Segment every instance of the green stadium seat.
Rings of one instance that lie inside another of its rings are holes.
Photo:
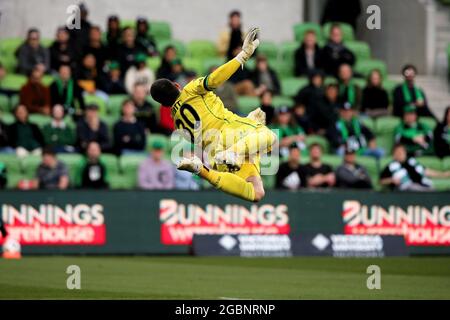
[[[115,95],[110,95],[109,98],[107,106],[107,110],[109,115],[113,115],[117,117],[120,117],[121,111],[121,107],[124,100],[128,98],[128,95],[124,94],[113,94]]]
[[[247,114],[260,106],[260,102],[258,98],[257,97],[247,96],[239,96],[238,99],[238,109],[242,114],[247,115]]]
[[[373,185],[379,184],[378,183],[379,172],[378,169],[378,163],[376,159],[372,157],[364,156],[357,156],[356,159],[356,163],[366,168],[369,175],[372,181]]]
[[[29,120],[30,122],[35,124],[41,129],[47,124],[51,123],[52,119],[51,117],[46,115],[40,114],[30,114],[29,116]]]
[[[17,64],[17,60],[15,56],[15,53],[18,47],[24,42],[23,38],[17,37],[19,38],[8,38],[0,40],[0,61],[8,72],[14,72]]]
[[[71,186],[75,187],[79,187],[81,184],[81,175],[82,165],[84,161],[84,157],[80,154],[59,154],[58,153],[57,158],[66,165],[68,169],[70,182]]]
[[[49,38],[41,38],[40,41],[41,45],[46,48],[48,48],[53,44],[54,40],[55,39]]]
[[[100,117],[102,122],[103,121],[105,123],[108,129],[108,132],[112,138],[113,134],[113,130],[115,123],[121,118],[119,117],[121,116],[112,114],[110,115],[101,115]]]
[[[332,84],[337,84],[338,82],[336,78],[331,76],[326,76],[324,81],[324,85],[326,86]]]
[[[448,156],[443,159],[442,160],[443,166],[443,170],[447,171],[450,170],[450,156]]]
[[[158,143],[162,144],[165,151],[168,151],[170,148],[170,138],[162,134],[152,133],[151,133],[147,135],[147,150],[151,150],[154,143],[158,142]]]
[[[285,78],[280,80],[281,84],[281,91],[282,95],[292,97],[296,96],[300,89],[304,87],[308,84],[308,79],[304,77],[298,78]]]
[[[27,82],[27,77],[23,75],[19,74],[8,73],[3,80],[2,80],[0,84],[0,88],[4,89],[15,90],[20,90],[23,85]]]
[[[354,69],[355,73],[359,73],[365,77],[367,77],[372,70],[376,69],[380,70],[381,74],[385,79],[387,75],[387,69],[386,65],[383,60],[371,59],[365,59],[363,60],[361,59],[356,62]]]
[[[172,38],[172,34],[171,27],[169,23],[164,21],[150,21],[150,25],[149,32],[155,39],[157,43],[163,40],[168,40]]]
[[[424,167],[440,171],[444,170],[443,169],[443,164],[440,158],[432,156],[421,156],[416,158],[418,162],[424,166]]]
[[[367,81],[366,79],[358,78],[356,78],[356,77],[352,79],[353,83],[358,86],[361,90],[365,87],[366,87]]]
[[[371,52],[368,43],[361,41],[347,41],[346,40],[345,45],[349,50],[353,52],[357,60],[366,59],[366,60],[371,58]]]
[[[387,154],[391,154],[393,146],[394,146],[395,142],[394,137],[394,133],[392,132],[387,132],[383,133],[375,134],[377,146],[384,149],[385,153]]]
[[[10,100],[11,110],[13,110],[19,103],[20,99],[19,94],[13,94],[12,96],[11,94]]]
[[[423,123],[427,126],[432,130],[434,130],[437,124],[437,120],[432,117],[420,117],[419,121]]]
[[[446,178],[445,179],[441,179],[433,178],[432,181],[433,187],[438,191],[450,191],[450,179]]]
[[[292,41],[286,41],[288,42],[283,42],[281,45],[281,57],[284,62],[291,66],[295,65],[294,64],[294,59],[295,51],[299,48],[300,44],[298,42]]]
[[[105,100],[93,94],[87,94],[83,97],[86,105],[91,104],[96,104],[99,108],[99,114],[102,115],[106,115],[107,112],[106,111],[107,109]]]
[[[322,163],[330,165],[333,169],[334,170],[341,165],[343,161],[341,156],[336,155],[324,154],[322,157]]]
[[[11,113],[1,113],[0,116],[1,121],[6,124],[8,125],[12,124],[15,120],[15,118],[13,114]]]
[[[389,100],[392,104],[393,98],[393,93],[395,88],[399,83],[396,81],[388,79],[384,79],[382,85],[384,89],[388,92]]]
[[[400,123],[401,122],[399,118],[391,116],[386,116],[382,117],[378,117],[375,123],[376,130],[376,134],[392,133],[396,130],[395,129]]]
[[[361,121],[363,124],[364,125],[373,132],[375,132],[375,122],[372,118],[368,117],[365,117],[361,119]]]
[[[313,144],[319,144],[322,148],[324,154],[328,154],[330,151],[330,145],[328,141],[325,137],[318,135],[307,135],[306,138],[305,142],[308,148]]]
[[[194,41],[190,41],[187,45],[187,49],[190,57],[200,59],[213,58],[218,56],[218,54],[216,46],[214,42],[209,40],[192,40]]]
[[[25,179],[32,179],[36,178],[36,171],[42,160],[40,156],[28,156],[22,159],[21,160],[21,165],[22,169]]]
[[[274,42],[268,41],[262,41],[257,50],[258,55],[260,54],[264,56],[268,59],[278,59],[278,47]]]
[[[186,70],[190,70],[196,72],[198,76],[201,76],[203,72],[203,61],[202,59],[194,58],[187,57],[182,59],[182,63],[184,67]]]
[[[342,32],[344,42],[345,41],[350,41],[354,40],[354,32],[353,27],[349,24],[341,22],[328,22],[323,25],[322,32],[324,40],[329,38],[329,34],[332,24],[338,23],[340,25]]]
[[[208,58],[203,61],[203,69],[202,74],[205,75],[209,74],[212,67],[218,67],[224,63],[225,61],[225,59],[220,57],[215,57],[213,58]]]
[[[275,189],[276,179],[276,175],[261,175],[262,180],[264,185],[264,188],[267,190]]]
[[[290,107],[294,106],[294,101],[292,98],[283,96],[276,96],[274,97],[273,98],[272,103],[275,109],[283,106],[286,106]]]
[[[8,96],[1,94],[0,95],[0,111],[5,112],[9,112],[11,108],[10,107],[10,100]]]
[[[187,49],[186,48],[183,42],[173,39],[167,39],[165,40],[161,40],[157,43],[157,47],[160,54],[163,55],[164,50],[169,46],[173,46],[175,49],[178,57],[181,58],[185,57]]]
[[[112,154],[104,153],[106,154],[102,154],[100,159],[105,165],[107,172],[108,175],[112,175],[119,174],[120,169],[119,168],[119,163],[118,159],[116,155]]]
[[[115,190],[127,189],[127,182],[125,177],[126,176],[118,173],[114,174],[107,174],[107,181],[108,179],[110,189]]]
[[[161,63],[161,58],[159,57],[149,57],[148,59],[147,57],[146,63],[147,67],[154,71],[155,72],[157,71]]]
[[[44,75],[42,79],[42,83],[46,86],[49,86],[54,82],[55,78],[51,75]]]
[[[277,74],[280,79],[288,78],[293,77],[293,72],[294,70],[293,65],[284,61],[274,60],[269,60],[269,65]]]
[[[389,163],[393,160],[391,156],[387,156],[382,158],[379,160],[379,163],[380,173],[384,170]]]
[[[121,29],[125,28],[130,27],[134,29],[135,29],[136,25],[136,20],[132,19],[121,19],[120,22],[120,27]]]
[[[122,169],[122,180],[121,189],[133,189],[137,187],[137,178],[139,166],[146,158],[146,155],[124,155],[120,157],[120,165]]]
[[[311,30],[315,31],[317,38],[318,39],[322,39],[322,37],[321,26],[318,24],[310,22],[306,22],[304,23],[299,23],[294,25],[293,28],[295,40],[301,43],[303,40],[305,32]]]

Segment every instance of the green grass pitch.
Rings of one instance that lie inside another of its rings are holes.
[[[7,299],[258,299],[450,299],[450,257],[436,258],[335,259],[331,258],[209,258],[187,257],[102,257],[58,256],[42,257],[36,256],[13,260],[0,259],[0,299]],[[368,290],[366,286],[367,275],[366,270],[372,263],[381,267],[381,290]],[[67,290],[66,285],[67,276],[66,268],[70,265],[78,265],[81,269],[81,290]]]

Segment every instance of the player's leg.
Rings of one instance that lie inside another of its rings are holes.
[[[235,173],[238,176],[253,185],[255,196],[253,201],[256,202],[260,201],[264,196],[265,192],[262,179],[259,172],[260,171],[259,166],[260,166],[259,161],[259,155],[257,155],[252,163],[248,162],[242,164],[240,170]]]

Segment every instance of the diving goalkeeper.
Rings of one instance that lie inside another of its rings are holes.
[[[160,79],[154,82],[151,87],[151,96],[163,106],[170,106],[176,129],[182,129],[196,145],[201,145],[202,150],[209,150],[210,162],[208,168],[197,155],[190,158],[182,158],[177,165],[178,170],[185,170],[198,175],[222,191],[246,200],[256,202],[262,199],[264,195],[264,189],[260,173],[259,155],[269,152],[276,141],[276,135],[265,126],[265,113],[259,108],[253,111],[246,117],[241,117],[233,113],[226,108],[220,98],[213,93],[215,89],[231,77],[252,55],[259,44],[257,37],[258,29],[253,27],[246,36],[240,53],[233,59],[218,68],[208,76],[199,78],[190,82],[182,90],[178,84],[166,79]]]

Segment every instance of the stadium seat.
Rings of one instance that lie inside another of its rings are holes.
[[[41,162],[42,161],[40,156],[28,156],[22,159],[21,160],[21,165],[23,173],[25,179],[34,179],[36,176],[36,171],[38,167]]]
[[[82,169],[81,165],[83,164],[84,158],[81,154],[70,154],[66,153],[68,154],[59,154],[58,153],[57,158],[67,166],[69,174],[70,184],[71,186],[75,187],[79,187],[81,184],[81,169]]]
[[[11,94],[10,100],[11,110],[13,110],[18,104],[20,100],[20,98],[18,94],[13,94],[12,96]]]
[[[2,81],[0,85],[0,88],[4,89],[15,90],[20,90],[23,85],[27,82],[27,77],[23,75],[19,74],[8,73]]]
[[[260,106],[260,103],[258,98],[257,97],[245,96],[239,96],[238,99],[238,111],[244,115],[248,115],[247,114]]]
[[[220,57],[216,57],[212,58],[208,58],[203,61],[203,68],[202,75],[206,75],[210,73],[210,69],[213,67],[218,67],[224,63],[225,61],[225,59]]]
[[[331,76],[326,76],[324,82],[325,86],[332,84],[337,84],[337,82],[338,82],[336,78]]]
[[[8,125],[12,124],[15,120],[15,118],[13,114],[11,113],[3,113],[3,111],[0,115],[0,118],[2,122]]]
[[[261,175],[262,180],[264,185],[265,190],[270,190],[275,188],[276,180],[276,175]]]
[[[443,170],[447,171],[450,170],[450,156],[448,156],[443,159],[442,160]]]
[[[394,132],[396,127],[400,124],[400,119],[396,117],[390,116],[382,116],[384,117],[380,117],[375,121],[376,133],[377,134],[392,133]]]
[[[268,41],[262,41],[257,50],[258,55],[260,54],[264,56],[268,59],[274,59],[272,60],[278,59],[278,47],[274,42]]]
[[[418,162],[427,168],[433,169],[435,170],[442,171],[444,166],[440,158],[432,156],[421,156],[416,158]]]
[[[288,42],[283,42],[281,45],[281,55],[282,61],[283,61],[291,66],[295,65],[294,64],[294,59],[295,51],[299,48],[300,44],[298,42],[292,41],[286,41]]]
[[[8,38],[0,40],[0,60],[3,65],[8,72],[14,72],[17,62],[15,55],[15,53],[18,47],[24,42],[23,38],[17,37],[19,38]]]
[[[376,137],[376,142],[378,147],[382,148],[385,152],[385,154],[391,154],[392,150],[393,147],[395,143],[393,131],[392,133],[388,133],[378,134],[374,137]]]
[[[347,41],[346,40],[345,45],[349,50],[353,52],[357,60],[366,59],[366,60],[371,58],[371,52],[368,43],[361,41]]]
[[[108,176],[109,175],[119,174],[119,162],[117,156],[113,154],[105,153],[106,154],[102,154],[100,159],[105,165],[107,172]]]
[[[450,180],[449,178],[441,179],[433,178],[432,181],[433,187],[438,191],[450,191]]]
[[[203,63],[202,59],[187,57],[182,59],[182,63],[185,69],[188,70],[193,71],[198,75],[202,75],[203,69]]]
[[[10,100],[8,96],[1,94],[0,95],[0,111],[5,112],[9,112],[11,108],[10,107]]]
[[[99,97],[94,94],[87,94],[83,96],[85,104],[87,105],[90,104],[94,104],[98,106],[100,115],[106,115],[107,111],[106,113],[107,108],[106,107],[106,101]]]
[[[372,59],[365,59],[363,60],[358,60],[355,65],[354,69],[356,73],[360,73],[362,76],[367,77],[372,70],[376,69],[380,70],[381,74],[385,79],[387,75],[387,69],[386,65],[382,60]]]
[[[217,57],[217,55],[218,55],[216,46],[214,42],[209,40],[192,40],[194,41],[190,41],[187,45],[187,49],[190,57],[200,59],[204,59]]]
[[[398,82],[393,80],[388,79],[384,79],[382,85],[384,89],[388,92],[389,101],[392,103],[393,99],[393,92],[395,88],[398,84]]]
[[[306,138],[305,142],[308,147],[313,144],[319,144],[322,148],[324,154],[328,154],[330,151],[330,145],[328,141],[325,137],[318,135],[307,135]]]
[[[280,80],[281,84],[281,91],[282,95],[292,97],[296,96],[300,89],[304,87],[308,84],[308,79],[304,77],[299,78],[299,77],[295,78],[285,78]]]
[[[46,115],[40,114],[30,114],[29,116],[29,120],[30,122],[35,124],[41,129],[47,124],[51,123],[52,119],[51,117]]]
[[[162,134],[152,133],[151,133],[147,135],[147,150],[151,150],[152,149],[152,145],[156,142],[158,142],[163,145],[164,150],[167,151],[170,149],[170,138]]]
[[[128,98],[128,95],[124,94],[113,94],[115,95],[110,95],[109,98],[107,106],[107,110],[109,115],[113,115],[117,117],[119,117],[121,113],[121,106],[124,100]]]
[[[283,96],[275,96],[272,101],[274,108],[278,108],[284,106],[292,107],[294,104],[294,102],[292,98]]]
[[[172,38],[172,34],[171,27],[169,23],[164,21],[150,21],[150,25],[149,32],[154,38],[157,43],[163,40],[168,40]]]
[[[54,39],[50,38],[41,38],[40,41],[41,45],[46,48],[49,48],[52,44],[54,41]]]
[[[361,121],[363,124],[364,125],[374,133],[375,131],[375,122],[372,118],[368,117],[365,117],[361,119]]]
[[[324,154],[322,157],[322,163],[330,165],[333,169],[334,170],[336,170],[337,167],[341,165],[343,161],[341,156],[328,154]]]
[[[372,157],[364,156],[357,156],[356,158],[356,162],[366,168],[369,175],[373,184],[374,185],[378,184],[379,171],[378,170],[378,163],[376,159]]]
[[[105,123],[108,128],[108,132],[110,135],[111,137],[113,134],[113,130],[115,123],[119,120],[120,116],[121,115],[116,115],[113,114],[109,115],[102,115],[100,116],[101,120]]]
[[[432,117],[421,117],[420,116],[419,121],[423,123],[427,126],[433,131],[437,124],[437,120]]]
[[[120,22],[120,28],[122,29],[127,27],[131,27],[131,28],[135,29],[136,25],[136,20],[128,19],[121,19]]]
[[[328,39],[330,30],[332,24],[337,23],[340,25],[342,32],[344,42],[345,41],[350,41],[354,40],[354,32],[353,27],[349,24],[341,22],[328,22],[323,25],[322,32],[322,34],[324,39]]]
[[[303,40],[305,32],[311,30],[315,31],[318,40],[322,38],[321,26],[318,24],[310,22],[306,22],[304,23],[299,23],[294,25],[293,28],[295,40],[301,43]]]
[[[358,86],[361,90],[365,87],[366,87],[367,81],[366,79],[360,78],[356,78],[356,77],[352,79],[353,83]]]
[[[146,155],[125,155],[120,157],[120,164],[122,171],[122,181],[120,185],[122,189],[132,189],[136,188],[137,184],[137,180],[138,170],[140,163],[146,159]]]
[[[157,46],[158,50],[161,55],[162,56],[165,49],[169,46],[173,46],[175,49],[178,57],[181,58],[185,57],[187,51],[185,46],[184,43],[178,40],[172,39],[167,39],[157,42]]]
[[[146,64],[148,68],[155,72],[157,71],[161,63],[161,58],[159,57],[150,57],[146,59]]]
[[[280,80],[286,78],[294,77],[293,76],[293,70],[294,72],[293,65],[290,63],[286,63],[285,61],[281,60],[269,60],[269,65],[277,74]],[[247,67],[250,69],[255,69],[253,68]]]

